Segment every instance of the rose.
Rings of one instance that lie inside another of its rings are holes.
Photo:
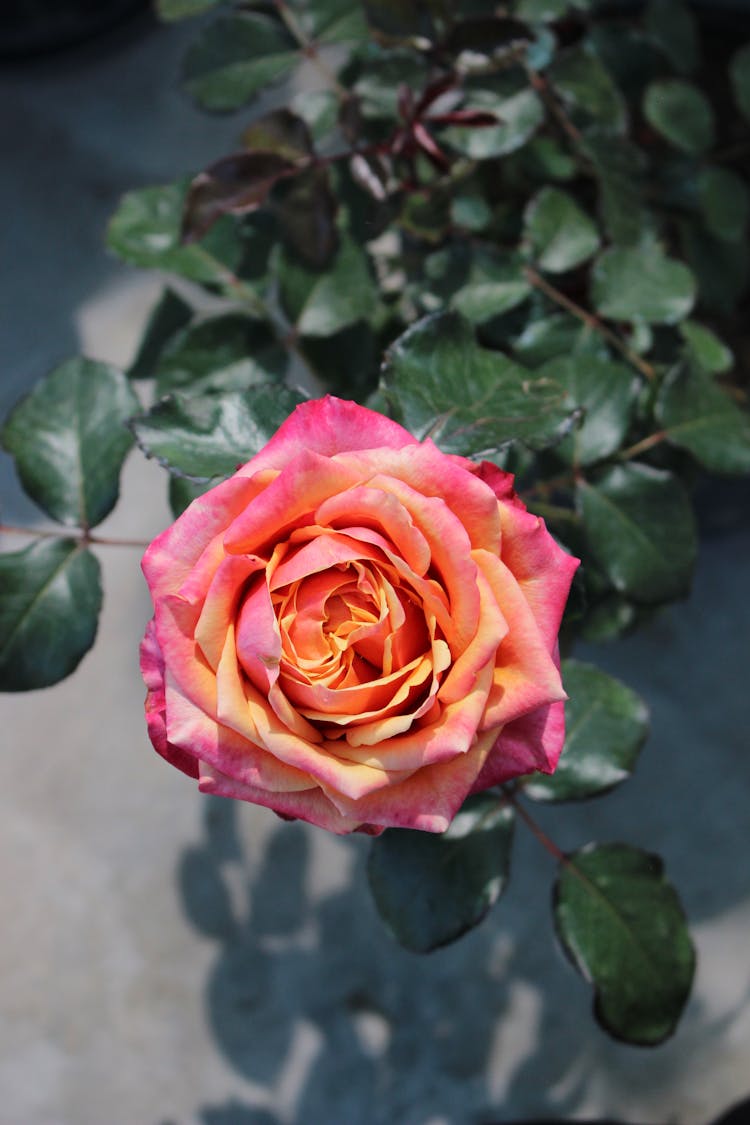
[[[198,498],[147,550],[142,564],[156,610],[140,648],[149,735],[158,753],[200,782],[201,791],[244,799],[343,834],[357,829],[375,834],[390,825],[442,832],[468,795],[533,770],[553,771],[564,737],[563,699],[557,655],[559,623],[577,561],[565,553],[513,492],[512,477],[495,466],[441,453],[429,439],[422,443],[385,416],[330,396],[298,407],[262,451],[227,480]]]

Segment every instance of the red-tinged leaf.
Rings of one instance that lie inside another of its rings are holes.
[[[436,101],[456,84],[456,77],[452,74],[447,74],[430,83],[423,92],[416,106],[416,115],[421,116],[427,108]]]
[[[379,202],[383,202],[388,196],[388,183],[391,172],[390,168],[385,159],[377,155],[356,154],[351,158],[349,166],[353,179],[359,186]]]
[[[304,161],[313,153],[313,143],[307,123],[298,115],[286,108],[281,108],[257,119],[244,129],[241,135],[242,142],[249,151],[261,153],[274,153],[290,161]]]
[[[456,125],[466,127],[478,127],[497,126],[505,123],[498,115],[488,111],[466,109],[464,110],[456,110],[426,118],[431,124],[450,125]]]
[[[337,208],[337,202],[331,188],[328,169],[323,167],[308,167],[297,175],[280,182],[271,202],[285,242],[307,266],[321,270],[331,261],[338,247],[338,237],[335,220]]]
[[[189,243],[200,239],[220,217],[226,214],[244,214],[255,210],[265,202],[274,184],[295,170],[296,163],[274,152],[249,152],[233,154],[221,159],[194,178],[187,193],[182,224],[182,242]]]
[[[436,143],[426,128],[420,122],[416,122],[413,127],[413,134],[416,141],[419,146],[425,154],[438,169],[442,170],[446,170],[450,167],[450,162],[445,154]]]

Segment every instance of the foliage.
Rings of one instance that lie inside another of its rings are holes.
[[[94,640],[101,596],[93,528],[117,502],[119,470],[133,441],[167,468],[174,512],[260,447],[304,394],[329,389],[383,411],[448,452],[493,459],[514,472],[524,500],[584,562],[562,639],[617,637],[689,590],[697,546],[691,489],[700,470],[734,475],[750,471],[746,376],[733,362],[748,277],[750,45],[720,44],[703,60],[694,17],[684,0],[650,0],[641,16],[597,15],[590,0],[517,0],[508,4],[321,0],[157,0],[165,21],[203,15],[182,68],[184,87],[200,108],[213,113],[244,112],[237,148],[191,178],[128,193],[111,219],[107,244],[124,262],[177,275],[150,317],[129,372],[74,359],[47,376],[11,413],[1,434],[30,498],[67,530],[0,557],[0,687],[10,691],[44,687],[70,674]],[[514,822],[528,822],[556,859],[554,922],[563,947],[594,989],[596,1015],[609,1032],[632,1043],[655,1044],[673,1031],[690,989],[694,958],[682,911],[657,859],[628,845],[590,844],[567,856],[543,836],[524,803],[589,799],[629,777],[646,734],[645,706],[629,689],[591,666],[567,660],[568,736],[559,772],[470,800],[443,838],[391,829],[374,843],[369,873],[376,902],[393,934],[411,950],[433,950],[478,923],[508,883]],[[293,78],[303,63],[315,69],[320,86],[255,119],[251,108],[260,91]],[[157,400],[148,408],[140,401],[140,380],[155,381]]]

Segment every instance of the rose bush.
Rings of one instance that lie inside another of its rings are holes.
[[[149,733],[157,752],[199,781],[201,790],[254,802],[341,833],[397,826],[441,832],[469,794],[534,770],[553,771],[563,744],[564,718],[556,639],[576,560],[564,552],[512,491],[512,477],[491,464],[443,454],[429,441],[419,442],[398,424],[368,409],[330,396],[298,407],[262,451],[230,478],[196,500],[148,549],[142,562],[155,610],[140,651]]]

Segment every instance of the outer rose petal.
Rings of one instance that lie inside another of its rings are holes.
[[[261,451],[237,472],[239,476],[246,476],[267,468],[281,469],[296,458],[303,449],[331,458],[341,452],[385,447],[395,449],[417,444],[417,439],[401,426],[382,415],[369,410],[353,402],[327,395],[321,399],[300,404]]]
[[[564,702],[557,702],[539,709],[508,724],[501,732],[472,788],[472,792],[478,792],[517,777],[537,770],[548,774],[554,772],[562,750],[565,736]]]
[[[156,637],[154,620],[150,620],[140,648],[140,669],[147,688],[145,707],[148,732],[153,745],[159,754],[188,775],[197,778],[199,774],[195,758],[169,743],[167,739],[166,724],[166,709],[164,675],[164,659]]]

